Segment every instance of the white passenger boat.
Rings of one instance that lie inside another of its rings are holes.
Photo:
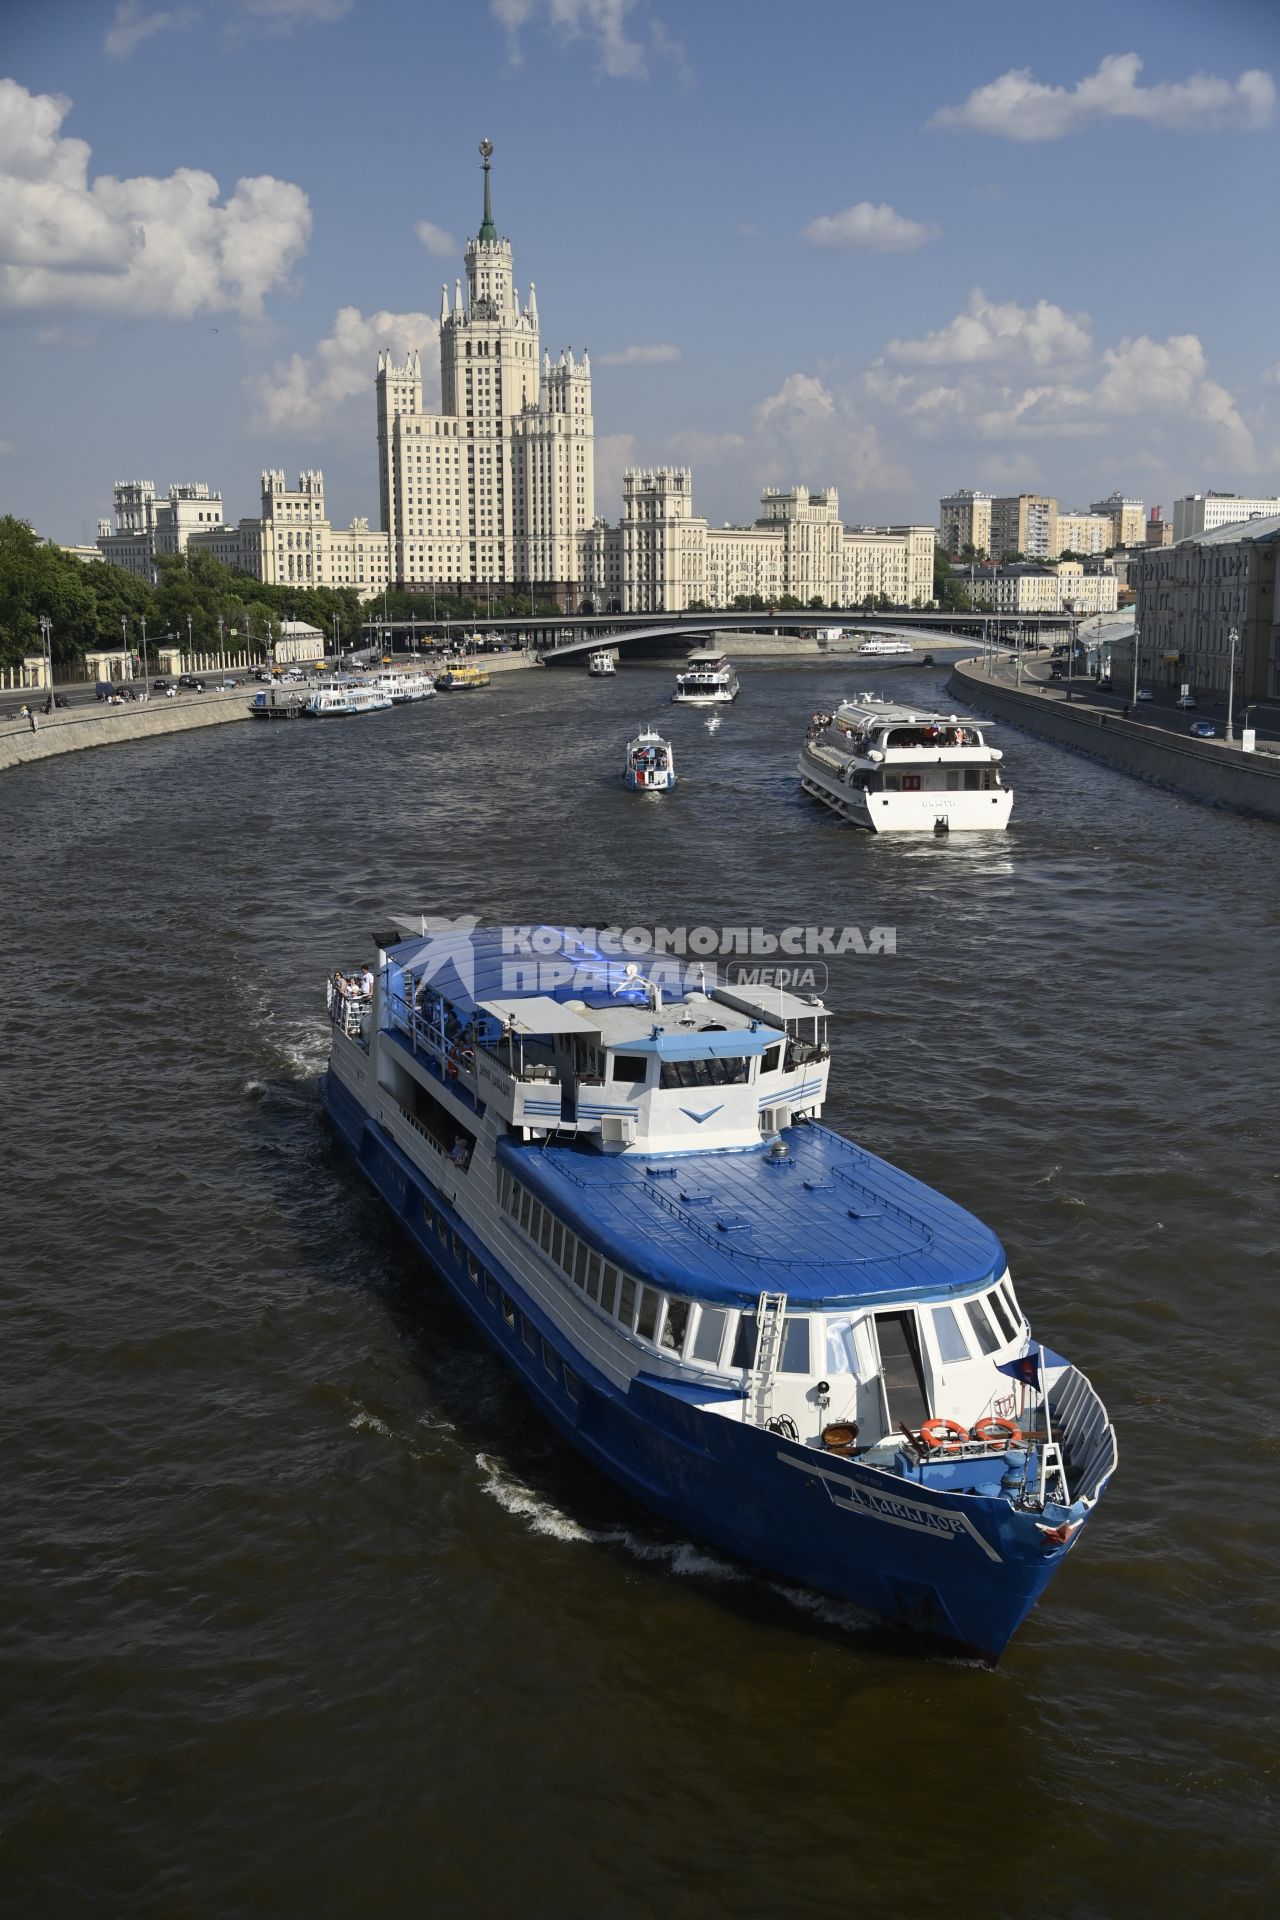
[[[391,694],[372,686],[337,682],[332,684],[315,688],[308,699],[304,711],[309,717],[343,717],[392,707]]]
[[[677,783],[671,744],[652,727],[646,727],[628,745],[626,753],[625,776],[628,787],[647,792],[669,791]]]
[[[909,640],[884,636],[870,635],[861,641],[858,649],[859,654],[879,657],[912,656],[915,651],[913,643]]]
[[[683,670],[677,674],[676,689],[673,699],[676,704],[704,705],[720,705],[732,703],[740,692],[740,683],[735,670],[721,651],[714,649],[694,650],[688,656]]]
[[[448,1289],[560,1434],[623,1490],[676,1527],[787,1582],[820,1589],[916,1632],[994,1660],[1083,1535],[1117,1463],[1116,1437],[1100,1396],[1077,1365],[1034,1340],[997,1233],[949,1199],[820,1122],[830,1072],[826,1006],[771,986],[693,987],[671,955],[608,959],[590,931],[539,927],[545,978],[522,930],[414,918],[377,935],[372,987],[358,968],[330,980],[331,1055],[320,1093],[337,1138]],[[866,1095],[868,1055],[856,1055],[845,1093]],[[445,1320],[432,1322],[434,1340],[453,1338]]]
[[[605,648],[590,653],[588,660],[588,674],[594,677],[608,677],[616,674],[616,665],[613,653]]]
[[[877,832],[999,830],[1008,825],[1014,795],[1001,781],[1001,750],[986,744],[983,727],[968,718],[924,712],[869,698],[843,703],[835,713],[814,713],[798,765],[803,789],[854,825]]]
[[[381,670],[367,677],[363,684],[387,693],[393,704],[402,704],[424,700],[434,697],[435,687],[431,677],[426,671],[391,668]]]

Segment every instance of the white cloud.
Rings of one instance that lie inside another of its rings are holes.
[[[364,317],[357,307],[344,307],[337,312],[331,332],[307,355],[297,353],[247,383],[255,426],[263,429],[302,431],[329,426],[343,405],[361,395],[371,405],[378,350],[388,347],[401,361],[412,348],[422,352],[425,402],[429,407],[438,401],[438,322],[424,313],[393,313],[383,310]]]
[[[59,131],[72,103],[62,95],[34,95],[10,79],[0,79],[0,310],[69,309],[188,318],[199,312],[234,310],[246,319],[259,316],[266,295],[281,285],[308,243],[312,219],[308,198],[299,186],[267,176],[243,178],[223,206],[218,181],[206,172],[182,167],[166,178],[88,176],[90,146]]]
[[[1235,82],[1200,72],[1183,82],[1162,82],[1146,87],[1137,84],[1143,61],[1135,52],[1104,56],[1096,72],[1067,89],[1038,82],[1029,69],[1011,70],[972,92],[962,106],[941,108],[931,119],[931,126],[1030,141],[1056,139],[1102,119],[1133,119],[1180,132],[1257,131],[1271,124],[1277,90],[1269,73],[1247,69]]]
[[[539,25],[563,41],[585,39],[595,46],[600,73],[609,78],[645,79],[648,71],[643,44],[627,35],[627,17],[634,9],[637,0],[491,0],[491,13],[507,34],[510,57],[515,65],[521,61],[520,34],[531,23]],[[677,43],[668,43],[668,47],[657,45],[661,53]]]
[[[934,225],[911,220],[887,205],[862,201],[835,215],[817,217],[802,230],[802,238],[814,248],[830,250],[910,251],[937,237],[939,229]]]
[[[422,220],[417,223],[415,231],[420,242],[429,253],[439,256],[459,257],[462,252],[461,246],[452,234],[431,222]]]
[[[988,362],[1022,362],[1038,368],[1088,356],[1092,346],[1088,314],[1069,315],[1055,304],[1041,300],[1029,309],[1012,302],[999,304],[988,301],[980,289],[973,289],[967,309],[944,327],[919,340],[891,340],[884,350],[887,357],[899,363],[921,365],[961,365]]]
[[[1263,371],[1261,378],[1264,384],[1280,386],[1280,361],[1277,361]]]
[[[147,10],[142,0],[120,0],[104,41],[104,51],[111,57],[127,57],[143,41],[162,31],[189,28],[196,20],[196,8],[186,4],[173,8]]]
[[[602,353],[597,356],[599,363],[605,365],[642,365],[670,363],[681,359],[681,350],[673,344],[657,344],[653,345],[634,345],[618,350]]]
[[[245,37],[249,32],[286,33],[298,25],[328,23],[343,18],[351,11],[355,0],[227,0],[218,17],[226,33],[233,39]],[[128,57],[143,41],[163,31],[189,28],[199,19],[198,7],[186,3],[167,8],[148,8],[143,0],[120,0],[104,40],[104,52],[116,58]]]
[[[922,437],[999,446],[1009,455],[1020,443],[1140,438],[1149,444],[1163,436],[1180,461],[1194,464],[1219,458],[1246,472],[1259,464],[1253,440],[1231,394],[1209,375],[1203,347],[1195,335],[1174,335],[1161,342],[1141,335],[1095,351],[1087,315],[1068,315],[1052,304],[993,306],[975,291],[967,311],[920,341],[891,341],[863,377],[864,392],[877,406]]]

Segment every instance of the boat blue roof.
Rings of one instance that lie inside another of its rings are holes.
[[[999,1238],[973,1215],[903,1171],[814,1122],[785,1130],[786,1158],[758,1149],[653,1157],[635,1153],[606,1154],[588,1146],[497,1143],[500,1162],[582,1237],[631,1274],[681,1296],[727,1305],[753,1305],[762,1291],[783,1292],[796,1307],[853,1307],[969,1294],[1000,1277],[1007,1263]]]

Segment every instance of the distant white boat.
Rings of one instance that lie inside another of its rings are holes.
[[[423,670],[416,671],[393,668],[382,670],[367,677],[363,684],[388,694],[393,704],[415,702],[434,697],[435,687],[431,676]]]
[[[342,717],[390,708],[393,703],[390,693],[373,686],[354,684],[334,684],[315,688],[307,702],[303,712],[310,717]]]
[[[588,674],[594,677],[608,677],[616,674],[616,665],[613,653],[605,648],[590,653],[588,660]]]
[[[674,702],[678,704],[709,705],[730,704],[738,695],[741,687],[736,672],[719,649],[694,650],[688,656],[684,668],[677,676]]]
[[[672,745],[652,727],[646,727],[627,745],[625,775],[628,786],[643,792],[662,792],[671,790],[676,783]]]
[[[858,650],[860,654],[866,654],[878,657],[909,656],[916,652],[913,643],[908,640],[885,636],[871,635],[861,641]]]

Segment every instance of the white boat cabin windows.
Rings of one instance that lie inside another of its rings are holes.
[[[750,1075],[748,1058],[725,1056],[721,1057],[662,1061],[659,1084],[664,1089],[689,1089],[719,1086],[748,1084]]]

